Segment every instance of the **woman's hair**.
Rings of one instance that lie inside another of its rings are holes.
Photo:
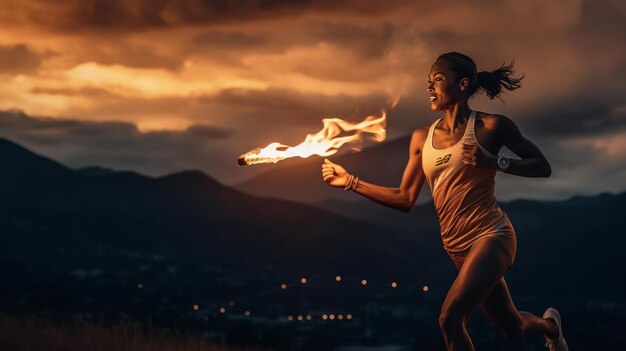
[[[514,77],[513,62],[508,65],[503,64],[501,67],[492,72],[486,71],[477,72],[477,67],[475,63],[469,56],[456,52],[448,52],[439,56],[436,60],[444,60],[448,62],[452,70],[456,73],[459,80],[465,77],[469,78],[469,84],[468,97],[470,97],[480,90],[484,91],[490,99],[497,97],[500,99],[499,95],[503,86],[506,90],[514,90],[521,87],[521,81],[525,76]]]

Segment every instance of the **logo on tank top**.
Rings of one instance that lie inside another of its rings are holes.
[[[435,166],[438,166],[448,162],[450,160],[451,154],[447,154],[447,155],[440,157],[439,156],[436,160]]]

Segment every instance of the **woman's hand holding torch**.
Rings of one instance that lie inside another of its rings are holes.
[[[324,159],[324,163],[322,165],[322,174],[324,182],[332,186],[337,187],[344,187],[345,190],[352,190],[357,186],[358,179],[351,175],[341,166],[332,162],[327,159]]]

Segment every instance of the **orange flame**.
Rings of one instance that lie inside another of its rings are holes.
[[[298,145],[292,147],[275,142],[270,144],[263,149],[258,148],[244,154],[239,157],[238,162],[241,165],[248,165],[264,163],[275,163],[287,158],[296,157],[306,158],[312,155],[317,155],[325,157],[335,154],[344,144],[351,143],[358,143],[362,141],[364,135],[369,134],[372,139],[378,142],[383,141],[386,137],[386,110],[382,108],[380,117],[372,116],[368,116],[361,123],[354,124],[338,118],[326,118],[321,120],[324,125],[322,130],[314,134],[308,134],[304,141]],[[388,103],[390,108],[395,107],[400,98],[394,97]],[[354,132],[353,134],[344,136],[338,136],[347,132]],[[356,147],[354,149],[358,151],[361,149]]]

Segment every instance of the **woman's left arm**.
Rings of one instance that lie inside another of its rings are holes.
[[[483,153],[482,150],[475,145],[463,144],[463,162],[468,165],[481,168],[494,168],[505,173],[527,177],[549,177],[551,174],[551,166],[539,148],[533,143],[522,135],[519,129],[511,119],[505,116],[496,115],[496,120],[494,126],[494,132],[499,144],[504,146],[523,159],[509,159],[509,165],[505,170],[501,170],[497,164],[497,160],[494,156]]]
[[[522,159],[511,159],[508,167],[502,172],[510,174],[527,177],[549,177],[551,174],[551,166],[539,148],[532,142],[524,137],[515,123],[509,117],[498,115],[496,125],[496,135],[502,144]]]

